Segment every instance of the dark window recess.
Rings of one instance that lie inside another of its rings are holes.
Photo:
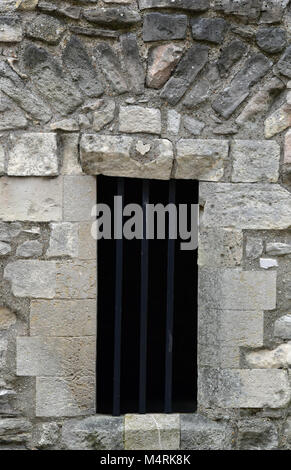
[[[98,249],[97,376],[97,412],[116,415],[127,413],[166,412],[192,412],[196,410],[197,394],[197,251],[180,251],[180,237],[176,240],[113,240],[98,240]],[[113,229],[113,195],[123,195],[124,204],[133,203],[144,205],[148,202],[154,204],[160,203],[167,205],[170,201],[181,204],[194,204],[198,203],[198,182],[181,180],[163,181],[99,176],[97,180],[98,203],[105,203],[111,207]],[[188,218],[190,224],[190,212]]]

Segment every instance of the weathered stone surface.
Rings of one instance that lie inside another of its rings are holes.
[[[81,8],[76,6],[68,6],[53,4],[51,2],[43,0],[40,0],[38,4],[38,9],[47,13],[58,13],[59,15],[73,19],[79,19],[81,15]]]
[[[205,123],[193,117],[185,115],[183,119],[183,123],[184,127],[187,131],[193,135],[197,136],[201,135],[202,132],[205,126]]]
[[[288,4],[288,0],[268,0],[267,2],[263,2],[261,8],[261,12],[260,23],[267,23],[267,24],[280,22],[285,9]]]
[[[262,239],[255,237],[248,236],[247,238],[246,249],[246,257],[250,259],[256,259],[260,257],[262,255],[263,251],[263,243]]]
[[[30,336],[70,337],[85,336],[94,336],[96,331],[96,300],[53,300],[49,301],[43,300],[34,300],[31,302],[30,319]]]
[[[282,370],[241,369],[217,370],[202,369],[200,372],[199,391],[200,403],[207,407],[220,406],[224,408],[270,408],[274,409],[284,407],[290,402],[290,393],[287,372]]]
[[[291,163],[291,130],[288,130],[285,135],[284,150],[284,163],[288,164]]]
[[[120,61],[119,59],[109,44],[103,43],[99,43],[95,50],[100,69],[101,69],[106,79],[112,88],[116,93],[121,94],[126,92],[128,88],[126,79],[121,67]]]
[[[246,99],[249,94],[249,89],[265,75],[273,63],[260,53],[255,53],[246,61],[241,71],[236,74],[229,87],[226,88],[215,100],[212,105],[213,109],[226,118],[229,118],[238,106]]]
[[[90,176],[80,175],[81,176],[73,175],[64,177],[64,220],[69,222],[80,221],[87,221],[92,220],[91,212],[93,207],[96,203],[96,179]]]
[[[21,233],[22,228],[21,224],[16,222],[14,223],[10,223],[0,222],[0,240],[3,241],[10,241]]]
[[[91,222],[81,222],[77,225],[79,225],[78,236],[79,240],[78,257],[79,259],[90,260],[97,260],[97,244],[96,242],[97,238],[97,234],[93,232],[95,228]]]
[[[63,119],[63,120],[55,122],[50,125],[51,130],[55,131],[56,130],[60,130],[70,132],[78,131],[79,129],[79,125],[77,121],[73,119]]]
[[[202,415],[196,414],[180,414],[181,426],[181,450],[230,450],[232,446],[233,432],[231,426],[223,422],[218,422],[212,421]]]
[[[213,129],[213,133],[217,135],[233,135],[237,133],[238,132],[238,128],[235,124],[233,125],[226,123],[227,124],[223,124],[219,125]]]
[[[274,369],[289,368],[291,364],[291,342],[287,343],[284,343],[272,350],[263,350],[251,352],[246,354],[246,360],[249,366],[258,369]]]
[[[20,22],[19,19],[11,16],[0,16],[0,42],[10,43],[22,41],[23,35],[22,27]]]
[[[11,247],[8,243],[4,242],[0,242],[0,256],[5,256],[11,252]]]
[[[28,45],[24,51],[24,63],[27,71],[30,75],[34,86],[44,99],[58,112],[62,115],[70,114],[72,112],[83,102],[81,95],[71,79],[65,74],[60,66],[47,51],[34,45]]]
[[[258,46],[264,51],[268,53],[277,53],[282,51],[287,44],[287,40],[286,31],[279,27],[265,27],[263,28],[259,28],[256,35],[256,41]]]
[[[263,311],[229,310],[222,310],[206,309],[200,308],[199,315],[199,322],[198,357],[200,367],[219,367],[224,369],[240,367],[241,351],[241,347],[262,347],[264,338],[264,315]]]
[[[6,221],[12,221],[16,220],[25,221],[36,221],[40,222],[61,220],[62,216],[62,182],[61,178],[53,179],[21,178],[3,177],[0,180],[0,199],[2,202],[0,209],[0,218]]]
[[[167,101],[170,105],[176,105],[185,93],[190,85],[193,83],[197,75],[207,62],[208,58],[208,47],[200,44],[195,44],[187,51],[180,61],[174,74],[166,84],[161,93],[161,97]]]
[[[192,35],[195,40],[203,40],[218,44],[221,44],[223,41],[228,28],[228,24],[224,19],[220,18],[196,18],[191,20]]]
[[[169,78],[172,72],[176,66],[180,59],[182,54],[183,49],[175,44],[168,44],[150,48],[149,53],[148,63],[147,80],[147,87],[154,88],[158,89],[162,87]]]
[[[58,377],[36,377],[36,416],[43,417],[53,417],[86,415],[87,414],[95,414],[95,381],[94,376],[85,377],[81,375],[80,377],[68,377],[64,378]]]
[[[0,100],[0,130],[12,130],[25,128],[29,124],[23,112],[7,97],[1,93]],[[2,153],[0,149],[0,173],[1,171],[1,161]]]
[[[287,255],[291,254],[291,244],[287,243],[281,243],[271,242],[266,244],[266,253],[270,255],[276,256],[280,256]]]
[[[1,145],[1,142],[0,145],[0,175],[2,176],[5,172],[5,168],[6,158],[4,146]]]
[[[235,39],[223,48],[220,56],[217,62],[218,69],[221,77],[223,77],[227,75],[235,63],[239,61],[247,51],[247,45],[243,42],[238,39]]]
[[[66,28],[58,19],[51,17],[47,15],[37,15],[32,21],[27,23],[25,32],[28,37],[40,40],[50,44],[58,44]]]
[[[0,330],[5,330],[9,328],[16,323],[16,316],[12,311],[7,308],[3,307],[0,307]]]
[[[128,4],[132,3],[132,0],[102,0],[105,2],[103,3],[108,3],[123,4]]]
[[[175,15],[163,14],[157,12],[146,14],[144,18],[143,29],[143,39],[145,42],[152,41],[167,40],[180,39],[184,39],[186,35],[188,20],[186,15]]]
[[[53,223],[49,225],[51,230],[49,246],[45,256],[50,257],[69,256],[73,258],[78,256],[78,225],[74,223],[66,222],[60,223]]]
[[[24,443],[30,439],[32,428],[31,422],[27,420],[22,418],[4,418],[0,420],[0,442],[3,446],[3,444],[18,444]]]
[[[56,134],[50,133],[27,133],[23,134],[12,134],[10,137],[10,147],[8,157],[8,164],[7,173],[11,176],[53,176],[58,175],[58,164],[57,145]]]
[[[84,27],[80,26],[70,25],[70,31],[75,34],[87,36],[91,37],[110,38],[118,38],[122,32],[120,31],[106,29],[103,29],[95,27],[94,28],[90,27]]]
[[[239,0],[226,0],[222,2],[219,0],[215,0],[215,10],[223,10],[227,14],[231,14],[237,16],[241,19],[245,21],[256,22],[259,18],[261,7],[261,0],[247,0],[243,1]]]
[[[73,450],[123,450],[124,446],[123,440],[124,428],[124,417],[118,417],[96,416],[92,416],[80,421],[71,421],[64,423],[62,434],[62,442],[66,449]]]
[[[178,135],[179,133],[181,121],[181,115],[176,111],[172,109],[170,110],[168,110],[167,117],[167,131],[171,134]]]
[[[83,11],[83,15],[86,20],[95,24],[105,26],[115,27],[119,28],[132,26],[140,22],[141,18],[138,12],[130,8],[125,7],[113,8],[99,8],[97,9],[87,9]]]
[[[136,34],[125,34],[120,37],[120,41],[122,49],[123,55],[123,59],[124,67],[127,73],[129,80],[129,90],[136,94],[142,94],[144,91],[145,74],[143,66],[140,57],[139,48],[137,43]]]
[[[195,11],[204,11],[208,10],[210,5],[208,0],[139,0],[139,7],[141,10],[149,8],[163,8],[163,7],[171,9],[172,8],[176,9],[177,8],[184,10]]]
[[[44,449],[50,447],[54,445],[58,442],[60,435],[60,427],[58,423],[50,422],[49,423],[45,423],[41,424],[36,428],[37,430],[37,436],[36,447],[40,449]]]
[[[161,134],[161,113],[159,109],[153,108],[146,108],[139,106],[121,106],[119,116],[119,131],[127,133],[138,133]]]
[[[115,110],[116,106],[114,100],[109,98],[110,99],[104,100],[99,100],[98,105],[95,107],[97,108],[93,113],[93,124],[92,126],[94,131],[99,131],[105,127],[108,124],[113,121],[115,114]]]
[[[207,100],[210,94],[210,92],[209,94],[210,88],[208,80],[202,79],[198,79],[194,84],[186,95],[182,102],[183,106],[189,109],[191,109]]]
[[[195,179],[213,181],[218,181],[223,177],[224,171],[224,162],[228,156],[228,150],[229,146],[228,141],[219,140],[181,139],[177,144],[177,148],[176,167],[174,173],[175,178]]]
[[[20,0],[20,3],[19,0],[18,1],[17,3],[19,4],[18,9],[21,11],[30,11],[35,9],[38,4],[39,0]]]
[[[268,117],[265,121],[265,137],[270,138],[279,133],[290,127],[291,123],[290,105],[284,104]]]
[[[6,12],[12,12],[16,10],[17,6],[17,0],[2,0],[0,7],[0,11],[1,13]]]
[[[178,450],[180,447],[180,420],[179,415],[154,414],[138,415],[129,414],[125,416],[125,432],[124,436],[125,448],[127,450]]]
[[[282,55],[279,61],[278,60],[277,67],[278,69],[281,74],[290,78],[291,78],[291,46],[289,46]]]
[[[280,146],[274,141],[239,140],[235,140],[232,144],[231,149],[232,149],[233,169],[231,180],[234,182],[277,182],[279,176]]]
[[[27,241],[17,247],[16,256],[24,258],[37,257],[41,256],[43,252],[43,246],[39,241],[35,240],[30,240],[32,241]]]
[[[96,260],[86,261],[78,260],[80,261],[65,261],[57,263],[56,290],[56,297],[63,299],[95,299],[97,294],[96,267]]]
[[[0,87],[1,91],[10,97],[14,102],[35,119],[42,122],[47,122],[51,117],[51,112],[47,106],[34,93],[30,86],[26,85],[14,71],[10,68],[8,64],[3,61],[0,64]]]
[[[291,197],[289,192],[280,186],[275,184],[235,184],[226,183],[213,186],[204,186],[204,190],[213,188],[213,194],[209,195],[209,199],[205,207],[203,219],[203,225],[217,227],[234,227],[238,229],[285,229],[290,227],[291,213]],[[201,190],[203,194],[203,185],[201,185]]]
[[[233,267],[241,264],[243,253],[243,238],[242,231],[233,229],[219,229],[213,228],[205,230],[202,227],[199,234],[198,262],[199,266],[228,267]]]
[[[134,140],[126,136],[98,136],[86,134],[82,137],[80,146],[81,152],[81,161],[85,171],[91,174],[104,174],[110,176],[126,176],[146,178],[168,179],[170,178],[173,161],[173,150],[171,142],[165,139],[157,139],[151,142],[149,151],[142,158],[137,155],[134,159],[131,155],[131,150],[134,144]]]
[[[72,134],[62,134],[60,139],[62,154],[62,174],[67,175],[78,175],[82,174],[82,169],[79,162],[79,152],[78,148],[79,140],[79,134],[76,133]]]
[[[87,96],[92,97],[98,97],[104,92],[100,79],[82,42],[76,37],[72,36],[63,53],[63,62],[69,71],[74,81]]]
[[[59,376],[63,377],[70,376],[74,376],[82,374],[86,376],[94,375],[95,363],[95,349],[96,351],[95,337],[76,337],[72,338],[50,337],[43,336],[41,337],[17,337],[17,376],[39,376],[43,377],[54,376]]]
[[[238,449],[243,450],[277,450],[279,442],[278,441],[278,433],[276,428],[274,424],[269,420],[260,420],[253,418],[247,418],[249,419],[242,420],[238,422],[238,428],[237,445]]]
[[[281,317],[277,320],[275,321],[274,326],[274,336],[278,338],[291,340],[291,314],[288,314]]]
[[[12,292],[17,297],[48,298],[54,298],[56,287],[56,266],[54,262],[48,261],[27,260],[19,261],[9,263],[5,268],[4,273],[4,278],[10,281],[12,285]]]
[[[259,271],[241,271],[241,269],[224,269],[204,268],[200,270],[200,280],[199,305],[209,308],[215,309],[250,310],[262,311],[263,310],[272,310],[276,308],[276,271],[267,272]],[[252,288],[255,284],[256,289]]]

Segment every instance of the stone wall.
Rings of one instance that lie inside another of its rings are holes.
[[[0,9],[0,406],[0,449],[291,449],[290,377],[291,349],[291,139],[291,5],[285,0],[1,0]],[[199,179],[201,204],[199,255],[199,380],[198,412],[192,415],[129,415],[117,418],[95,414],[96,272],[96,245],[91,235],[91,210],[96,200],[96,178],[97,174],[163,179]]]

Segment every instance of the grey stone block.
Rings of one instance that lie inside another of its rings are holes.
[[[290,47],[289,45],[280,58],[277,64],[277,67],[279,71],[282,75],[286,76],[289,78],[291,78],[291,45]]]
[[[84,300],[53,300],[49,301],[43,300],[34,300],[31,302],[30,317],[30,332],[31,336],[73,337],[82,336],[94,336],[96,333],[96,310],[97,312],[96,300]],[[1,309],[0,316],[1,318]]]
[[[231,426],[224,422],[220,422],[213,421],[199,414],[190,414],[188,415],[180,414],[181,426],[181,450],[230,450],[232,447],[232,441],[234,437],[234,432]]]
[[[24,260],[21,260],[9,263],[4,270],[4,278],[11,281],[13,294],[17,297],[48,298],[53,298],[56,290],[56,266],[54,262],[50,261]]]
[[[279,441],[278,437],[278,433],[275,425],[269,420],[261,420],[253,418],[249,418],[244,420],[240,420],[238,423],[238,428],[237,445],[238,449],[243,450],[278,450]]]
[[[277,320],[275,321],[274,328],[274,336],[282,339],[286,339],[291,340],[291,315],[289,314],[288,314],[281,317]]]
[[[170,44],[166,44],[155,47],[156,46],[151,47],[149,51],[148,61],[147,78],[147,87],[159,89],[164,85],[169,78],[172,72],[179,61],[181,57],[183,50],[182,48],[172,43]]]
[[[192,35],[195,40],[203,40],[218,44],[221,44],[223,41],[228,28],[228,23],[222,18],[196,18],[191,20]]]
[[[4,418],[0,420],[0,442],[3,446],[3,444],[14,444],[25,443],[30,439],[32,430],[32,426],[29,420],[22,418]]]
[[[286,31],[279,27],[264,27],[258,29],[256,36],[256,40],[259,47],[264,51],[268,53],[277,53],[282,51],[285,47],[287,43],[287,38]]]
[[[123,60],[125,69],[130,82],[129,89],[132,92],[138,95],[143,93],[144,91],[145,73],[143,65],[141,61],[139,49],[136,36],[135,34],[128,34],[120,35],[120,40],[123,56]]]
[[[97,294],[97,288],[96,261],[83,261],[65,261],[57,263],[56,293],[56,298],[67,299],[95,299]]]
[[[77,221],[85,221],[94,220],[91,214],[93,206],[96,204],[96,180],[94,177],[85,175],[83,176],[64,176],[64,220],[72,222]]]
[[[54,176],[58,175],[58,154],[56,134],[52,133],[25,133],[23,134],[12,134],[10,137],[10,148],[8,156],[8,166],[7,173],[11,176]]]
[[[233,229],[223,229],[209,228],[204,230],[201,226],[199,237],[198,260],[199,266],[220,267],[233,267],[238,266],[241,264],[243,253],[243,238],[242,231]]]
[[[126,133],[138,133],[161,134],[161,113],[159,109],[153,108],[145,108],[141,106],[121,106],[119,116],[119,131]]]
[[[39,241],[35,240],[31,240],[23,243],[24,244],[19,245],[16,252],[16,256],[24,258],[37,257],[41,256],[43,252],[43,246]]]
[[[6,43],[10,43],[21,42],[23,38],[23,32],[21,23],[18,17],[8,16],[0,16],[0,42]]]
[[[187,28],[188,20],[186,15],[175,15],[163,14],[157,12],[146,14],[144,18],[143,29],[143,39],[145,42],[152,41],[182,39],[186,37],[186,32]]]
[[[126,78],[124,73],[122,69],[120,61],[118,57],[115,53],[112,47],[108,44],[103,42],[104,43],[99,43],[95,50],[95,53],[99,67],[113,91],[118,94],[122,94],[128,91],[128,86]]]
[[[111,27],[124,28],[132,26],[140,22],[141,18],[138,12],[132,8],[123,7],[115,8],[99,8],[93,9],[84,9],[83,14],[84,18],[88,21],[98,25]]]
[[[179,415],[153,414],[137,415],[129,414],[125,416],[125,432],[124,436],[125,446],[125,450],[179,450],[180,446],[180,419]]]
[[[209,0],[139,0],[139,7],[141,10],[149,8],[163,8],[188,10],[193,12],[200,11],[205,11],[209,9],[210,4]]]
[[[51,231],[49,245],[46,255],[48,257],[53,257],[68,256],[73,258],[78,257],[78,224],[74,223],[66,222],[61,223],[54,223],[50,224]]]
[[[247,238],[246,249],[246,254],[247,258],[252,259],[256,259],[258,258],[262,255],[264,246],[263,244],[263,240],[259,238],[255,237],[248,236]]]
[[[0,218],[5,221],[16,221],[14,220],[40,222],[61,220],[62,216],[62,178],[51,179],[29,178],[2,177],[0,180],[0,199],[2,203],[0,207]]]
[[[279,256],[290,255],[291,253],[291,244],[289,243],[281,243],[271,242],[266,244],[266,253],[269,255],[275,256]]]
[[[228,73],[234,65],[236,63],[241,59],[247,50],[247,45],[239,39],[235,39],[223,48],[220,56],[217,62],[218,69],[221,77],[223,77],[228,74]]]
[[[101,416],[95,415],[82,420],[71,420],[64,423],[62,430],[62,442],[65,448],[69,450],[124,450],[124,417]]]
[[[66,28],[58,19],[42,14],[37,16],[31,21],[27,23],[25,32],[28,37],[40,40],[50,44],[58,44]]]

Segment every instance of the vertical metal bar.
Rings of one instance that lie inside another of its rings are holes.
[[[168,244],[167,267],[167,296],[166,331],[166,343],[165,366],[165,413],[171,413],[172,409],[172,378],[173,346],[173,330],[174,308],[174,278],[175,256],[175,239],[170,239],[169,237]],[[175,203],[175,181],[170,179],[169,186],[169,203]]]
[[[147,205],[149,201],[149,181],[144,179],[143,184],[142,204],[143,206],[143,235],[141,251],[141,288],[140,311],[140,358],[139,381],[139,413],[143,414],[146,413],[146,391],[147,357],[147,327],[148,305],[148,273],[149,251],[148,241],[146,236],[147,230]]]
[[[115,289],[115,316],[114,339],[114,365],[113,388],[113,416],[120,416],[120,389],[121,367],[121,335],[122,313],[122,292],[123,270],[123,239],[116,239],[116,256]],[[119,177],[117,187],[117,195],[123,198],[124,194],[124,179]],[[120,217],[120,214],[114,214],[115,218]]]

